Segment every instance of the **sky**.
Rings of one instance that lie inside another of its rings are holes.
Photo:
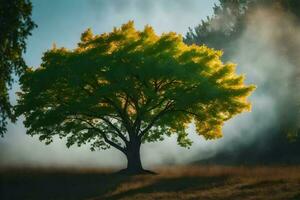
[[[155,31],[160,34],[164,32],[174,31],[184,35],[188,31],[188,27],[193,27],[200,23],[207,16],[212,15],[212,8],[216,0],[114,0],[32,0],[33,6],[32,18],[38,26],[32,33],[27,42],[27,51],[25,55],[25,60],[28,66],[37,67],[40,65],[43,52],[52,47],[53,43],[58,47],[74,48],[79,41],[80,35],[86,28],[91,28],[95,34],[99,34],[112,31],[113,27],[118,27],[122,24],[130,20],[134,20],[135,24],[138,29],[142,29],[146,24],[153,26]],[[32,137],[25,134],[26,131],[22,124],[22,117],[17,124],[9,124],[8,128],[8,132],[4,138],[0,140],[0,153],[1,165],[67,166],[119,166],[124,165],[125,159],[118,151],[113,150],[94,152],[90,152],[88,146],[80,147],[75,146],[67,149],[63,140],[55,139],[54,143],[47,146],[38,140],[38,137]],[[164,163],[180,163],[189,161],[193,158],[199,158],[204,156],[214,141],[204,141],[203,137],[196,135],[191,126],[190,131],[194,144],[191,149],[187,149],[177,146],[176,142],[176,138],[168,138],[166,141],[154,144],[147,144],[142,147],[142,158],[144,165],[149,166]],[[14,92],[18,90],[17,84],[15,84],[12,92],[12,101],[15,102]]]
[[[152,25],[158,34],[165,32],[174,31],[184,35],[188,31],[188,27],[193,27],[200,23],[201,20],[212,14],[213,3],[217,3],[217,0],[125,0],[37,0],[33,0],[33,11],[32,18],[39,27],[33,31],[33,36],[29,38],[27,46],[27,52],[25,56],[25,60],[29,66],[38,66],[41,61],[41,57],[43,52],[51,47],[55,41],[58,47],[63,46],[69,48],[74,48],[79,41],[81,33],[91,27],[94,33],[99,34],[112,31],[113,27],[118,27],[130,20],[134,20],[135,24],[138,29],[142,29],[146,24]]]

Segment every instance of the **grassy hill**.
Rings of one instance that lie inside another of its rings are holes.
[[[197,166],[192,166],[162,167],[154,169],[159,175],[150,175],[128,176],[113,173],[112,169],[74,169],[70,168],[60,169],[2,169],[0,179],[0,199],[93,199],[97,200],[106,199],[140,199],[144,200],[157,199],[194,199],[217,200],[225,199],[258,200],[300,200],[300,166],[257,166],[248,167],[238,166],[234,167],[224,166]]]

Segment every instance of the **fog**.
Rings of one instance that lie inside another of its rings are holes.
[[[295,81],[295,75],[299,73],[299,59],[296,55],[300,50],[300,28],[296,26],[293,18],[276,10],[259,9],[254,12],[247,23],[246,31],[242,35],[233,45],[235,49],[234,54],[230,56],[230,60],[238,64],[237,71],[246,75],[246,82],[257,85],[257,89],[249,98],[252,103],[252,111],[238,115],[226,123],[223,129],[224,135],[220,140],[205,141],[203,137],[196,134],[192,124],[189,129],[189,134],[194,143],[189,150],[178,146],[175,137],[167,138],[162,142],[144,144],[141,150],[143,165],[147,167],[162,164],[181,164],[191,162],[210,157],[227,148],[235,149],[244,145],[250,145],[257,140],[261,140],[260,148],[267,148],[268,144],[267,137],[273,133],[268,131],[275,127],[279,127],[281,119],[286,119],[287,123],[291,120],[299,120],[299,116],[294,107],[294,102],[298,97],[299,82]],[[80,147],[74,146],[69,149],[65,146],[65,141],[56,138],[53,143],[47,146],[38,140],[38,137],[31,137],[25,134],[25,129],[22,124],[22,119],[19,119],[18,123],[9,125],[7,134],[0,141],[0,157],[2,166],[44,166],[107,167],[123,167],[126,163],[125,157],[118,151],[113,149],[102,151],[90,152],[89,147],[85,146]],[[139,30],[146,24],[151,24],[158,33],[169,31],[176,31],[183,34],[188,31],[188,27],[192,27],[199,23],[204,17],[211,14],[214,1],[207,3],[198,3],[201,1],[174,1],[171,5],[164,1],[142,1],[133,0],[124,2],[120,0],[114,2],[89,0],[87,8],[91,10],[94,21],[90,26],[99,21],[103,21],[103,27],[98,29],[109,31],[111,27],[120,25],[131,19],[135,20]],[[46,50],[44,44],[38,47],[39,52],[26,57],[29,64],[37,66],[40,60],[33,60],[33,57],[40,56],[42,52]],[[13,93],[19,89],[16,84],[11,92],[12,101],[16,101]],[[286,116],[286,109],[290,110],[290,115]],[[63,45],[63,39],[59,39],[59,44]],[[89,25],[82,24],[81,27],[89,27]],[[109,14],[113,16],[109,18],[104,18]],[[29,51],[35,46],[28,46]],[[52,41],[47,42],[49,48]],[[79,36],[73,37],[78,40]],[[69,43],[65,45],[73,46]],[[202,10],[203,14],[199,15]],[[63,38],[68,36],[60,36]]]
[[[300,128],[299,101],[299,94],[300,84],[299,80],[300,64],[300,59],[297,52],[300,52],[300,29],[298,23],[294,17],[275,8],[259,8],[250,13],[247,19],[246,28],[242,35],[232,44],[233,52],[229,57],[230,60],[238,64],[237,71],[246,75],[246,82],[255,84],[257,88],[255,92],[249,98],[252,104],[252,111],[238,116],[227,123],[224,128],[224,137],[218,141],[213,152],[220,154],[225,150],[230,153],[229,157],[240,156],[246,156],[242,153],[239,155],[238,151],[246,150],[242,147],[247,147],[250,151],[248,156],[257,156],[262,152],[271,150],[273,141],[270,139],[275,137],[279,134],[293,132]],[[280,159],[275,157],[277,149],[272,149],[274,156],[273,160]],[[240,159],[248,160],[245,157]],[[283,140],[282,145],[286,145]]]

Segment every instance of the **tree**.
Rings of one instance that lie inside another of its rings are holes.
[[[142,31],[135,30],[132,20],[120,28],[114,28],[113,32],[94,36],[90,29],[83,33],[77,48],[73,50],[55,47],[44,54],[41,66],[35,70],[30,69],[20,79],[22,91],[16,108],[17,115],[24,115],[28,135],[39,135],[39,139],[51,144],[53,136],[57,135],[61,138],[67,137],[67,147],[76,144],[80,145],[90,143],[92,151],[98,148],[106,149],[112,146],[126,155],[128,161],[127,170],[131,173],[138,173],[143,171],[140,156],[140,147],[142,143],[163,140],[165,135],[177,134],[177,143],[185,148],[191,145],[186,129],[189,123],[195,123],[198,134],[208,139],[213,139],[221,137],[221,129],[224,122],[237,114],[250,109],[250,104],[246,99],[255,87],[243,85],[244,76],[235,74],[234,64],[223,64],[220,59],[222,52],[213,50],[205,46],[187,45],[183,43],[181,36],[173,32],[157,36],[149,25]]]
[[[25,52],[26,46],[25,40],[31,34],[31,30],[36,26],[31,19],[31,15],[32,7],[31,3],[27,0],[0,0],[0,25],[1,29],[0,34],[0,135],[2,136],[6,132],[7,118],[14,120],[13,114],[11,109],[12,107],[9,100],[9,96],[8,92],[11,87],[13,81],[12,74],[21,75],[25,71],[26,65],[22,57],[23,52]]]
[[[295,16],[298,20],[300,16],[300,1],[296,0],[219,0],[219,4],[213,6],[214,14],[210,17],[208,16],[206,20],[202,20],[199,25],[193,28],[189,28],[189,29],[183,41],[188,44],[206,45],[210,47],[224,50],[225,60],[230,59],[231,55],[233,55],[237,49],[236,46],[235,41],[242,35],[246,28],[247,24],[247,19],[251,16],[252,12],[260,8],[278,8],[285,12]]]
[[[215,4],[213,8],[215,14],[211,17],[208,16],[206,20],[202,20],[199,25],[194,28],[189,28],[189,29],[184,39],[185,43],[189,44],[206,45],[218,49],[222,49],[224,52],[226,57],[231,54],[234,49],[235,44],[231,43],[240,35],[244,27],[245,13],[251,0],[219,0],[219,5]]]

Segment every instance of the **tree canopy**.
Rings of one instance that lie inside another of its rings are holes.
[[[9,96],[8,92],[10,88],[13,81],[12,74],[21,75],[25,71],[26,67],[25,63],[22,57],[22,55],[26,48],[26,38],[31,34],[31,30],[36,26],[31,19],[32,6],[29,0],[0,0],[0,25],[1,29],[0,34],[0,135],[2,136],[6,132],[7,118],[13,119],[13,116],[11,110],[12,107],[9,100]]]
[[[113,146],[127,155],[133,144],[137,144],[139,152],[139,143],[163,140],[165,135],[177,134],[178,145],[186,147],[191,145],[186,129],[190,123],[194,123],[198,134],[203,136],[207,139],[214,139],[222,136],[222,127],[225,121],[242,112],[250,110],[250,104],[246,99],[254,89],[253,85],[244,85],[244,76],[235,74],[235,65],[231,63],[223,64],[220,58],[223,52],[211,49],[206,46],[186,45],[183,41],[181,36],[173,32],[156,35],[152,27],[147,26],[141,31],[135,30],[133,21],[130,21],[119,28],[114,28],[113,32],[96,35],[89,29],[82,34],[78,47],[72,50],[54,47],[45,53],[40,68],[27,70],[20,80],[22,92],[19,93],[19,98],[16,110],[17,115],[24,114],[27,133],[31,135],[39,135],[40,140],[44,140],[48,143],[52,142],[53,136],[66,137],[68,146],[75,144],[81,145],[87,143],[91,144],[91,149],[101,148],[105,149]]]

